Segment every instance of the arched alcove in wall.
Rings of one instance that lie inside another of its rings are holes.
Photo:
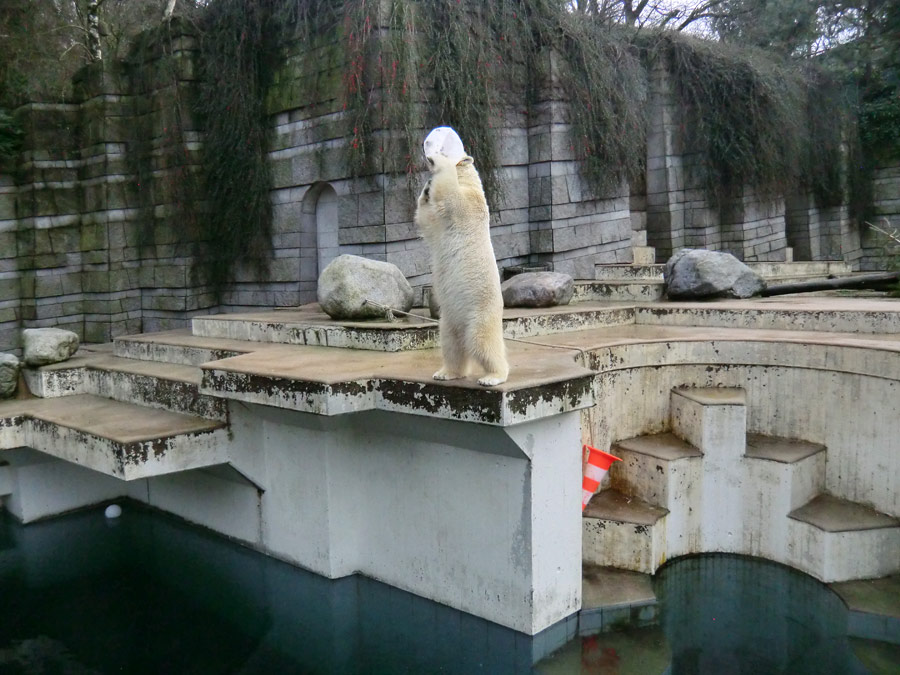
[[[328,263],[339,255],[339,242],[338,238],[339,222],[337,193],[331,185],[323,182],[314,184],[308,191],[303,200],[301,220],[301,237],[300,268],[301,291],[315,291],[318,276]]]

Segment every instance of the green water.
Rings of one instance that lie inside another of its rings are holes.
[[[108,522],[100,509],[23,527],[0,511],[0,674],[130,674],[304,673],[351,674],[386,673],[519,673],[531,671],[532,641],[524,635],[362,577],[331,581],[266,557],[168,517],[126,504],[122,518]]]
[[[740,556],[719,554],[686,558],[667,564],[652,580],[660,606],[660,625],[652,628],[611,632],[581,637],[538,665],[538,671],[544,675],[560,675],[608,673],[643,675],[825,675],[900,674],[900,631],[891,636],[894,643],[850,637],[849,614],[840,598],[820,582],[797,571],[772,562]]]

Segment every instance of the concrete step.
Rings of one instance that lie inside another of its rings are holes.
[[[750,262],[746,264],[769,283],[782,283],[792,280],[809,280],[821,278],[849,276],[853,274],[852,268],[844,262],[838,261],[785,262]],[[595,264],[595,281],[628,281],[637,279],[647,281],[663,281],[664,263],[645,263],[641,264]]]
[[[664,284],[660,281],[648,281],[637,280],[633,281],[576,281],[572,302],[588,302],[601,301],[624,302],[654,302],[662,299],[664,292]]]
[[[583,565],[582,576],[582,606],[579,616],[579,635],[588,635],[626,628],[640,628],[657,624],[659,620],[659,606],[653,589],[650,575],[611,567],[603,567],[591,565]]]
[[[900,334],[900,312],[888,301],[857,299],[852,309],[845,306],[817,306],[810,300],[809,304],[799,297],[778,297],[755,301],[740,300],[709,302],[675,302],[658,304],[651,307],[638,306],[634,308],[635,322],[640,325],[751,329],[864,334]]]
[[[124,480],[131,480],[227,463],[228,430],[222,422],[112,400],[92,395],[80,394],[60,398],[23,400],[0,404],[0,448],[9,447],[6,435],[18,434],[19,444],[60,459]]]
[[[849,265],[842,261],[807,261],[777,262],[770,261],[766,262],[748,262],[747,265],[767,281],[775,279],[786,279],[796,277],[826,278],[833,275],[838,276],[851,274],[853,270]]]
[[[648,503],[635,497],[629,497],[614,489],[607,489],[596,494],[584,510],[582,522],[583,547],[582,556],[584,564],[607,566],[651,574],[666,561],[666,522],[667,510]]]
[[[616,442],[610,452],[624,461],[614,462],[609,472],[611,487],[626,495],[636,497],[651,504],[672,511],[676,504],[690,497],[693,486],[699,478],[701,451],[669,432],[637,437]]]
[[[788,515],[788,562],[826,583],[880,577],[900,572],[900,520],[874,510],[864,505],[822,493]]]
[[[744,479],[742,483],[745,515],[742,531],[743,551],[752,555],[783,561],[787,557],[788,536],[787,515],[825,490],[826,449],[823,445],[804,441],[757,434],[747,434]]]
[[[251,342],[334,347],[372,351],[392,352],[431,349],[439,346],[438,329],[436,324],[417,315],[400,320],[341,322],[333,320],[313,304],[294,309],[265,311],[243,314],[227,314],[192,318],[193,334],[197,337],[223,339],[228,343],[243,341]],[[584,329],[633,324],[634,308],[617,306],[588,306],[575,304],[545,308],[536,313],[533,309],[505,308],[503,315],[503,330],[506,338],[526,338]]]
[[[596,281],[647,281],[662,282],[665,264],[596,264],[594,268]]]
[[[654,264],[656,261],[656,252],[654,247],[648,246],[637,246],[633,245],[632,250],[633,264],[640,265]]]
[[[742,388],[709,387],[705,388],[674,388],[670,396],[670,424],[673,433],[700,450],[703,454],[699,479],[688,504],[687,514],[681,511],[684,521],[680,526],[682,536],[669,543],[668,556],[673,557],[698,551],[711,552],[740,552],[745,507],[736,489],[744,480],[744,455],[746,447],[746,395]]]
[[[113,342],[115,355],[123,358],[195,366],[214,361],[239,355],[253,350],[255,346],[244,341],[217,338],[211,339],[193,335],[189,329],[184,329],[139,335],[117,337]]]
[[[101,353],[91,353],[60,363],[23,371],[32,394],[44,398],[52,398],[77,394],[89,394],[164,410],[224,421],[227,417],[227,402],[220,398],[200,393],[201,370],[193,366],[122,358]]]

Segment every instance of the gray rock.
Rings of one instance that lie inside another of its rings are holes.
[[[501,288],[505,307],[545,307],[569,304],[574,292],[574,280],[570,275],[556,272],[527,272],[513,276],[502,284]]]
[[[321,274],[318,281],[318,300],[323,310],[334,319],[355,320],[362,319],[385,318],[386,312],[371,304],[363,305],[367,299],[392,308],[408,312],[412,306],[414,297],[412,288],[398,267],[392,264],[352,255],[341,255],[332,261]]]
[[[38,366],[61,362],[70,358],[77,350],[79,346],[79,339],[76,333],[66,330],[54,328],[40,328],[36,329],[23,329],[22,334],[24,347],[23,360],[27,366]]]
[[[11,397],[15,392],[17,386],[20,364],[19,360],[15,355],[6,353],[0,353],[0,399]]]
[[[672,299],[697,299],[717,297],[726,297],[747,298],[757,294],[765,288],[765,282],[753,270],[729,253],[711,251],[700,249],[682,249],[674,254],[666,264],[664,275],[668,297]]]

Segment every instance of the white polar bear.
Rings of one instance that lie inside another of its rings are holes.
[[[477,362],[487,373],[477,381],[484,386],[493,386],[505,382],[508,375],[508,366],[502,328],[503,302],[498,271],[489,233],[489,212],[481,181],[472,157],[466,156],[458,162],[439,153],[427,157],[433,173],[418,198],[415,220],[432,253],[433,290],[441,307],[440,330],[443,365],[433,376],[435,380],[448,380],[466,377],[471,361]]]

